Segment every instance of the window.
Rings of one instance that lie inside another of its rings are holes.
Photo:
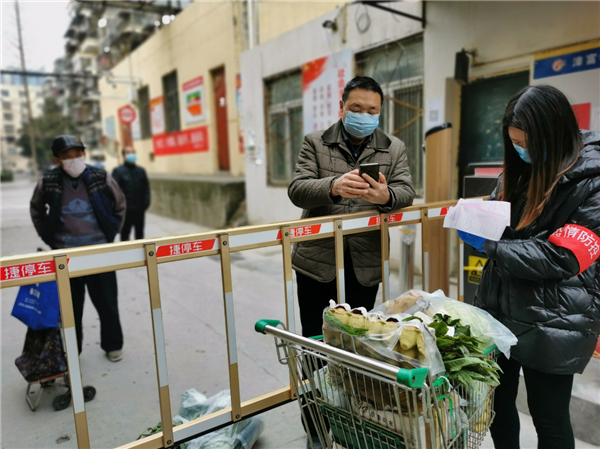
[[[9,91],[7,90],[2,90],[1,93],[2,97],[9,97]]]
[[[177,71],[174,71],[169,74],[162,77],[164,99],[165,117],[166,132],[174,132],[180,130],[180,121],[179,98],[177,75]]]
[[[15,129],[13,125],[5,125],[4,128],[5,132],[8,133],[13,133]]]
[[[268,168],[269,184],[274,185],[287,186],[291,182],[294,170],[303,141],[303,121],[301,72],[297,71],[266,82],[266,88],[268,97],[267,126]]]
[[[12,108],[12,104],[9,102],[2,102],[2,109],[5,110],[11,110]]]
[[[23,91],[19,91],[19,96],[21,97],[25,97],[25,92]]]
[[[405,143],[408,162],[414,186],[417,196],[422,197],[424,192],[424,160],[422,147],[424,140],[423,118],[424,113],[423,100],[423,43],[422,36],[388,44],[360,54],[356,55],[357,75],[370,76],[380,83],[384,94],[384,99],[380,119],[380,128],[389,134],[397,137]]]
[[[139,110],[140,118],[141,138],[144,139],[152,137],[150,121],[149,100],[150,102],[149,87],[147,86],[139,89],[138,94]]]
[[[4,113],[3,115],[3,119],[6,121],[12,121],[13,119],[13,114],[9,113]]]
[[[18,154],[18,151],[16,147],[9,147],[8,152],[10,155],[14,155]]]

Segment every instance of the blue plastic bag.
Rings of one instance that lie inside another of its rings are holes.
[[[34,284],[20,287],[11,315],[15,317],[34,330],[41,330],[57,327],[60,319],[60,309],[57,285],[56,281],[45,282],[47,283]]]

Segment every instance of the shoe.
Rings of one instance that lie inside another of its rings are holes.
[[[117,350],[113,351],[107,352],[107,356],[110,361],[113,362],[117,362],[123,359],[123,351],[121,350]]]
[[[322,449],[323,447],[318,437],[318,436],[311,435],[307,435],[307,439],[306,448],[309,449]],[[311,444],[312,441],[312,446]]]

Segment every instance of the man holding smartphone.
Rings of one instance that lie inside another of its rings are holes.
[[[327,130],[306,134],[296,167],[293,180],[288,189],[289,198],[297,206],[303,209],[302,218],[307,218],[371,210],[387,212],[411,205],[415,194],[407,161],[404,143],[395,137],[388,135],[378,128],[383,95],[380,85],[370,77],[356,77],[347,83],[340,101],[341,119]],[[322,334],[322,311],[337,295],[334,238],[302,242],[295,245],[293,253],[293,266],[297,274],[298,296],[303,336],[312,336]],[[346,302],[353,307],[373,307],[382,276],[381,265],[381,244],[379,231],[344,236],[344,273]],[[359,166],[370,164],[362,169],[366,172],[361,175]]]
[[[411,205],[415,194],[407,161],[404,143],[395,137],[386,134],[378,128],[383,95],[380,85],[371,78],[358,76],[347,83],[340,101],[341,119],[327,130],[311,133],[305,136],[288,194],[293,204],[303,209],[302,218],[344,214],[370,210],[387,212]],[[293,252],[292,261],[297,277],[298,298],[303,336],[309,337],[322,334],[322,312],[337,295],[334,238],[296,243]],[[346,302],[353,307],[373,308],[382,277],[380,232],[368,232],[344,236],[344,279]],[[314,444],[316,432],[310,422],[307,433],[312,434]]]

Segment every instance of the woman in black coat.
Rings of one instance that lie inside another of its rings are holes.
[[[496,449],[519,449],[519,419],[516,404],[520,369],[524,374],[529,409],[538,435],[538,448],[574,449],[574,437],[570,421],[569,408],[574,374],[583,372],[595,349],[600,331],[600,274],[597,260],[600,254],[600,133],[579,130],[575,116],[566,97],[557,88],[542,85],[525,87],[509,101],[503,121],[503,135],[505,150],[503,173],[491,198],[511,202],[511,223],[498,243],[460,232],[462,239],[488,256],[474,303],[491,313],[517,336],[518,344],[512,348],[510,360],[501,355],[499,363],[503,371],[495,397],[495,418],[490,430]]]

